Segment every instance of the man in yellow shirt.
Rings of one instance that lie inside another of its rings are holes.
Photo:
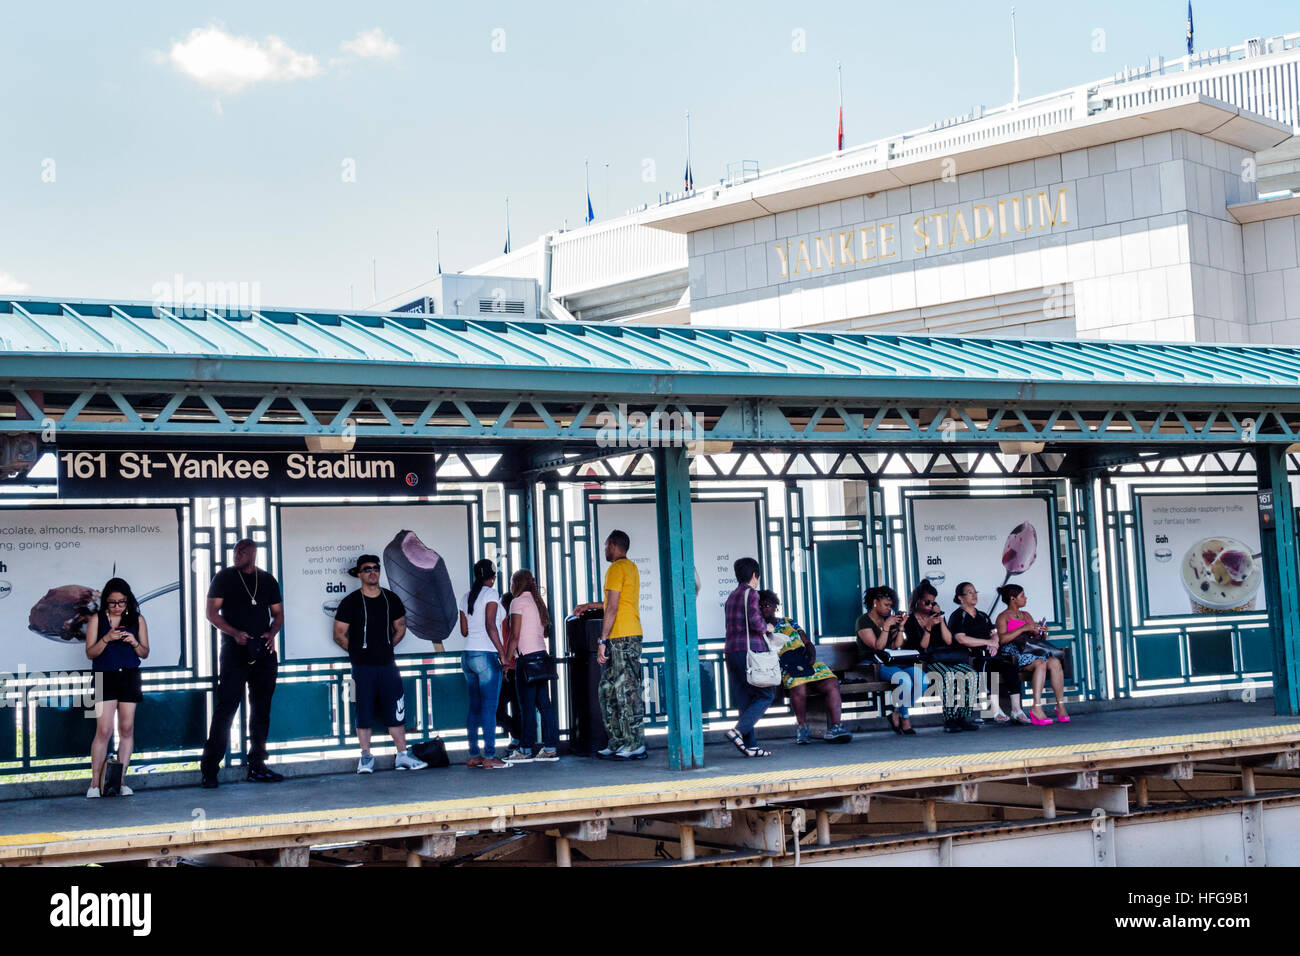
[[[599,757],[621,759],[644,759],[646,755],[644,736],[644,707],[641,666],[642,630],[639,612],[639,569],[626,555],[630,546],[629,536],[621,530],[612,530],[604,542],[605,558],[610,564],[604,580],[604,602],[581,605],[577,612],[603,607],[604,617],[597,658],[604,667],[598,690],[599,703],[608,739],[608,746],[597,753]]]

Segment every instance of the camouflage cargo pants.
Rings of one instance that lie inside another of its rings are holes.
[[[610,750],[617,750],[623,747],[634,750],[644,745],[644,702],[642,690],[641,661],[642,635],[610,639],[606,646],[608,658],[598,688],[599,703]]]

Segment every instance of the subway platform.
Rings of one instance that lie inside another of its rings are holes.
[[[774,757],[747,760],[729,744],[709,744],[705,769],[673,772],[662,748],[640,762],[611,762],[573,756],[492,772],[453,766],[399,773],[381,756],[374,776],[343,774],[292,777],[279,784],[225,783],[217,790],[165,786],[166,774],[132,776],[136,791],[130,798],[44,797],[0,803],[0,865],[439,865],[809,865],[817,863],[955,865],[1016,862],[1026,852],[1038,863],[1117,865],[1184,861],[1189,823],[1201,832],[1199,848],[1227,865],[1300,863],[1290,835],[1300,823],[1300,720],[1275,716],[1271,700],[1081,712],[1070,724],[1045,727],[995,726],[956,735],[925,727],[911,738],[873,730],[844,745],[795,745],[787,729],[773,727],[763,738]]]

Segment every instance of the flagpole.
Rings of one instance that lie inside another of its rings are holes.
[[[691,148],[690,125],[690,113],[687,109],[685,113],[686,137],[686,157],[687,179],[688,179],[687,188],[688,192],[693,190],[693,175],[691,172]]]
[[[440,246],[440,229],[435,229],[436,245],[437,274],[442,275],[441,267]]]
[[[837,151],[843,151],[843,107],[842,84],[842,63],[837,60],[837,74],[839,117],[839,127],[837,137]]]
[[[1013,55],[1013,89],[1012,106],[1018,105],[1020,90],[1018,55],[1016,42],[1015,19],[1015,7],[1011,6],[1011,28]]]
[[[504,252],[507,254],[510,252],[510,231],[509,208],[509,198],[507,194],[505,198],[505,212],[507,232]]]

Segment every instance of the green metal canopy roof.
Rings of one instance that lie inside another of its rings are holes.
[[[380,313],[266,309],[242,316],[206,308],[184,310],[140,303],[31,299],[0,301],[0,360],[8,377],[86,380],[357,385],[494,392],[583,393],[676,396],[974,398],[1009,400],[1180,401],[1194,389],[1201,401],[1300,403],[1300,349],[1274,346],[1039,340],[686,327],[603,326]]]

